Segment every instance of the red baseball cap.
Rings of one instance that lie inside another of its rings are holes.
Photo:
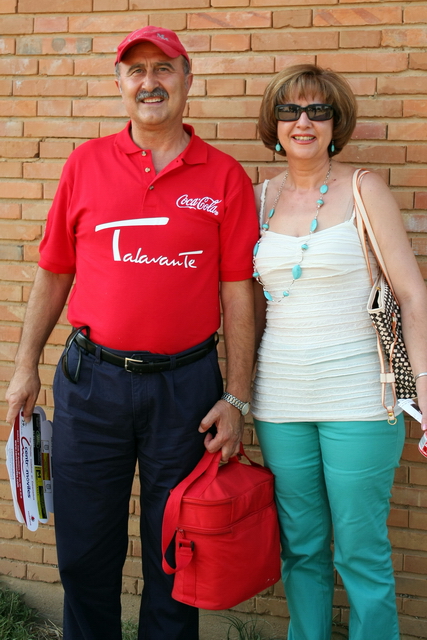
[[[176,34],[170,30],[153,26],[148,26],[137,30],[128,35],[120,44],[117,49],[117,55],[115,64],[121,61],[127,50],[136,45],[143,42],[151,42],[160,48],[165,54],[171,58],[175,58],[182,55],[190,62],[188,54]]]

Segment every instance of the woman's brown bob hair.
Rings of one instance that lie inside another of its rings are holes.
[[[289,67],[278,73],[268,85],[263,96],[259,118],[259,128],[260,136],[265,146],[274,151],[277,141],[277,121],[274,114],[275,105],[288,103],[294,100],[319,95],[324,102],[332,105],[334,109],[333,128],[334,152],[329,151],[330,156],[338,154],[348,142],[355,128],[357,115],[357,104],[353,93],[347,81],[340,75],[332,71],[323,69],[315,65],[309,64],[302,64]],[[279,155],[286,155],[285,150],[280,150]]]

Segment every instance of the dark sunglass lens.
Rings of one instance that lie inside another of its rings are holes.
[[[316,121],[321,121],[331,119],[333,116],[333,109],[328,105],[315,105],[307,108],[307,114],[310,119]]]
[[[300,110],[297,105],[278,105],[276,108],[276,119],[284,121],[293,121],[298,119],[300,114]]]

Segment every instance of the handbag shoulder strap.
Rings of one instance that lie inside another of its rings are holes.
[[[368,215],[361,196],[360,186],[363,178],[369,171],[362,169],[357,169],[353,175],[353,191],[356,213],[356,219],[357,227],[361,243],[371,280],[373,284],[372,272],[367,249],[367,244],[366,240],[368,239],[371,249],[376,259],[377,263],[388,283],[393,296],[396,297],[394,291],[380,248],[377,241]]]

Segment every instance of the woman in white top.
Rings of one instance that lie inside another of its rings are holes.
[[[402,414],[392,421],[385,407],[394,404],[390,396],[382,404],[379,361],[375,334],[366,308],[371,282],[355,223],[352,180],[356,168],[331,160],[349,140],[356,124],[356,100],[346,80],[337,74],[312,65],[298,65],[280,72],[267,87],[261,108],[259,128],[264,145],[287,158],[287,169],[255,189],[260,212],[261,236],[254,250],[259,351],[252,407],[258,437],[266,463],[276,476],[276,495],[282,534],[283,579],[290,612],[289,640],[330,640],[335,566],[342,578],[350,604],[350,640],[399,640],[390,544],[387,535],[390,491],[404,442],[404,423]],[[427,298],[425,286],[408,241],[396,202],[380,176],[368,172],[361,182],[361,194],[401,307],[404,336],[414,374],[427,373]],[[418,403],[424,415],[422,428],[427,429],[427,374],[417,378]]]

